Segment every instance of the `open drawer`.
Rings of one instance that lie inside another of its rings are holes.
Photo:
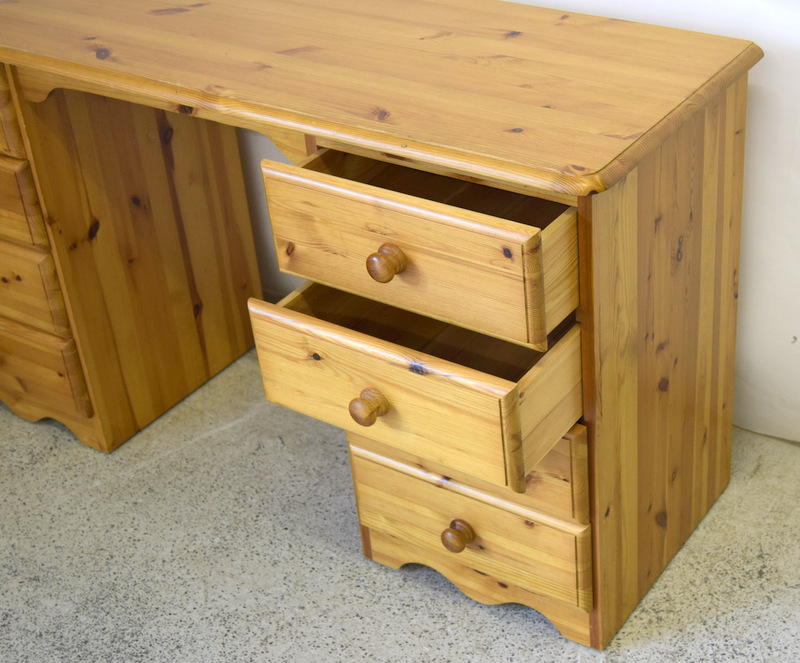
[[[565,205],[332,150],[324,150],[299,167],[264,161],[262,167],[279,266],[283,271],[540,350],[547,349],[547,335],[578,307],[577,210]]]
[[[478,478],[523,492],[526,474],[556,444],[582,414],[579,324],[567,324],[552,337],[552,349],[544,353],[318,284],[308,284],[275,305],[251,299],[249,306],[267,399],[353,432],[367,432],[371,438]]]

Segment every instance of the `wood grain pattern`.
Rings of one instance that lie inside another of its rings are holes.
[[[19,127],[5,65],[0,64],[0,154],[4,154],[19,158],[25,158],[25,151]]]
[[[253,342],[246,311],[246,298],[261,294],[235,134],[231,128],[76,92],[58,92],[40,104],[22,103],[23,119],[30,138],[38,178],[45,198],[55,259],[62,278],[74,332],[106,450],[114,448],[247,350]]]
[[[472,527],[476,536],[458,555],[458,561],[473,569],[468,574],[485,573],[528,591],[558,599],[588,611],[592,606],[591,585],[590,525],[579,526],[545,518],[540,514],[492,498],[486,499],[480,492],[452,481],[442,480],[421,470],[362,450],[351,443],[350,452],[360,523],[373,532],[377,530],[399,541],[426,548],[448,559],[453,553],[443,547],[440,535],[454,518],[462,519]]]
[[[31,245],[47,248],[49,244],[36,193],[34,181],[27,161],[6,157],[0,155],[0,238]]]
[[[547,334],[578,306],[577,211],[562,205],[329,150],[303,164],[303,169],[268,161],[262,165],[279,265],[284,271],[535,348],[547,349]],[[398,247],[407,259],[407,268],[388,284],[371,279],[364,262],[387,241]]]
[[[746,93],[745,76],[686,121],[613,189],[588,200],[580,209],[586,225],[580,242],[592,248],[581,256],[584,339],[585,417],[589,424],[597,609],[594,616],[593,646],[604,646],[667,564],[727,484],[729,477],[735,331]]]
[[[36,248],[0,241],[0,315],[51,333],[65,337],[70,337],[70,328],[60,286],[51,254]]]
[[[275,305],[251,300],[250,309],[267,399],[349,430],[358,430],[349,414],[348,405],[366,387],[378,389],[388,400],[389,410],[370,427],[370,436],[396,447],[494,483],[523,491],[525,474],[552,448],[581,414],[580,389],[580,330],[576,325],[546,355],[315,284]]]
[[[301,4],[277,1],[241,0],[235,10],[209,2],[170,10],[154,0],[136,3],[114,0],[98,5],[88,0],[28,0],[16,3],[0,3],[0,60],[69,76],[73,87],[147,103],[170,104],[199,116],[255,128],[269,124],[430,163],[487,179],[519,183],[533,192],[543,189],[579,195],[608,188],[694,107],[707,101],[706,91],[726,86],[762,56],[760,49],[749,42],[509,3],[453,0],[415,2],[411,16],[405,0],[388,0],[377,6],[358,1],[309,0]]]
[[[541,230],[541,255],[544,299],[544,312],[545,328],[550,331],[579,307],[580,298],[578,254],[578,233],[577,208],[570,208]],[[527,301],[531,301],[531,294],[526,294]]]

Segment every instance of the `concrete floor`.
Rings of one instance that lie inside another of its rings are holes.
[[[604,653],[599,653],[566,640],[538,613],[518,605],[486,606],[470,601],[437,573],[417,565],[393,572],[362,557],[344,435],[336,429],[264,402],[254,353],[249,354],[109,456],[81,446],[63,427],[52,422],[26,423],[0,405],[0,662],[96,661],[134,663],[140,661],[398,662],[647,661],[800,661],[800,446],[736,430],[731,485]]]

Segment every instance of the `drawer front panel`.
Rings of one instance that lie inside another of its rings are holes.
[[[267,399],[343,428],[364,433],[391,446],[498,485],[524,490],[525,462],[538,463],[581,415],[580,391],[579,330],[573,329],[545,355],[537,352],[314,284],[284,301],[284,307],[251,300],[250,311]],[[376,321],[368,334],[298,310],[315,299],[330,307],[341,309],[341,320],[351,323],[366,306]],[[353,401],[363,397],[362,389],[376,389],[387,401],[387,411],[368,426],[358,424],[349,412]],[[563,366],[563,379],[552,380],[551,391],[560,394],[559,407],[546,411],[523,393],[525,413],[520,412],[519,382],[529,390]],[[530,445],[536,448],[536,454],[527,452]],[[543,426],[529,426],[534,419]]]
[[[31,418],[39,418],[42,408],[60,413],[91,416],[92,410],[74,342],[45,333],[0,317],[0,399],[21,416]]]
[[[573,526],[492,498],[463,485],[429,476],[423,471],[366,453],[351,445],[351,457],[359,516],[362,525],[408,543],[427,549],[444,558],[454,558],[475,571],[488,574],[506,583],[560,600],[588,611],[592,605],[590,525]],[[475,537],[458,554],[446,549],[442,541],[442,534],[456,518],[471,526]]]
[[[27,161],[0,156],[0,238],[22,243],[48,247],[48,242],[34,186],[32,175]]]
[[[0,241],[0,315],[54,334],[69,336],[70,332],[64,303],[51,254],[42,250]]]
[[[0,153],[4,153],[12,156],[20,157],[24,157],[24,149],[21,137],[8,81],[4,67],[0,63]]]
[[[516,207],[530,203],[530,225],[416,196],[305,168],[264,163],[263,171],[279,264],[282,270],[501,338],[545,350],[547,334],[578,306],[577,235],[577,214],[574,208],[488,189],[481,193],[498,198],[497,210],[521,215]],[[457,186],[453,197],[464,198],[463,189],[474,185],[410,170],[411,183],[385,180],[408,191],[431,188],[431,177],[444,186]],[[434,192],[439,198],[448,199],[440,190]],[[514,210],[505,198],[513,196]],[[494,210],[490,203],[481,207]]]

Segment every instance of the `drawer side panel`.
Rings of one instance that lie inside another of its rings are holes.
[[[519,382],[519,406],[524,459],[524,471],[528,473],[583,414],[580,332],[580,325],[574,325]]]
[[[542,270],[545,296],[544,300],[545,308],[546,332],[550,333],[569,315],[578,308],[580,301],[577,226],[577,208],[570,208],[541,232]]]

